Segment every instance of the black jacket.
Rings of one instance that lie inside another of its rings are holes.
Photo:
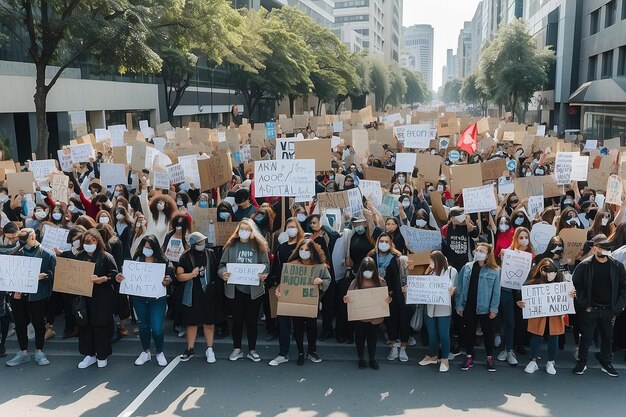
[[[576,290],[576,301],[579,306],[584,309],[592,306],[591,295],[593,276],[592,256],[580,262],[574,271],[572,280]],[[620,314],[626,306],[626,270],[624,264],[610,257],[607,259],[610,264],[610,274],[612,289],[612,310],[615,315]]]

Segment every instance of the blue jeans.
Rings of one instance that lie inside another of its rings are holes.
[[[513,349],[515,330],[515,312],[514,307],[515,303],[514,301],[512,289],[501,289],[500,307],[500,311],[504,316],[505,323],[504,332],[504,347],[507,352]]]
[[[288,357],[291,340],[291,317],[283,316],[277,316],[278,329],[279,341],[279,355],[281,356]]]
[[[548,361],[554,361],[557,353],[559,335],[548,336]],[[542,340],[542,336],[532,334],[530,341],[531,355],[531,359],[537,359]]]
[[[437,356],[438,354],[439,347],[441,347],[442,358],[447,359],[450,352],[450,335],[449,331],[451,322],[451,316],[439,317],[430,317],[425,313],[424,318],[428,333],[429,346],[428,351],[428,356]]]
[[[162,297],[158,299],[135,296],[133,296],[133,304],[139,324],[139,331],[140,339],[144,351],[149,350],[151,337],[154,341],[156,353],[163,353],[164,331],[163,326],[167,303],[167,297]]]

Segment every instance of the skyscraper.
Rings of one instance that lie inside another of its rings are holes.
[[[411,69],[421,72],[431,90],[433,87],[433,54],[434,30],[431,25],[423,24],[402,28],[402,66]]]

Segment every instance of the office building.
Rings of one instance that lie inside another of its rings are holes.
[[[458,36],[457,57],[457,64],[458,68],[457,73],[457,78],[463,79],[470,75],[472,66],[472,21],[466,21]]]
[[[334,0],[287,0],[288,5],[298,8],[312,18],[319,25],[327,29],[333,29],[334,17],[333,13],[334,5]]]
[[[433,56],[434,30],[431,25],[423,24],[402,28],[402,59],[401,66],[417,71],[421,72],[430,89],[433,89]]]

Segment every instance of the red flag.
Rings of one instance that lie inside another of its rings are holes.
[[[470,155],[474,154],[477,149],[477,124],[473,122],[466,130],[462,132],[457,144],[457,148],[466,151]]]

